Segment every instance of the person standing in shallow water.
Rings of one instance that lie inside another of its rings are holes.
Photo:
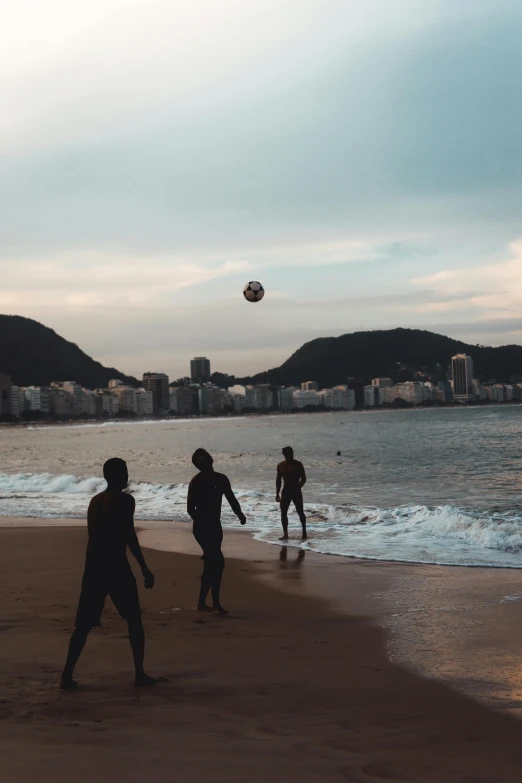
[[[289,506],[293,503],[301,521],[302,529],[302,540],[307,540],[306,517],[304,511],[302,488],[306,482],[306,473],[302,463],[294,459],[294,453],[292,447],[286,447],[281,450],[286,459],[277,466],[276,491],[276,502],[280,503],[281,519],[283,530],[283,535],[280,540],[288,540],[288,514]]]
[[[144,673],[144,647],[145,641],[137,585],[126,554],[127,546],[140,565],[147,589],[154,587],[154,577],[145,562],[134,527],[135,499],[123,491],[128,485],[127,465],[122,459],[109,459],[104,465],[103,472],[108,485],[106,490],[92,498],[88,511],[88,541],[84,574],[74,630],[71,637],[67,659],[61,678],[60,687],[66,691],[78,687],[72,673],[92,628],[100,625],[105,599],[109,595],[119,613],[127,622],[135,669],[135,685],[148,686],[156,684],[157,680]]]
[[[213,470],[213,457],[205,450],[200,448],[192,455],[192,462],[200,472],[190,481],[187,499],[187,511],[193,521],[193,535],[203,551],[204,568],[201,578],[201,587],[197,607],[199,611],[212,611],[220,617],[229,613],[220,603],[220,589],[225,562],[221,548],[223,537],[221,522],[221,508],[224,495],[242,525],[246,524],[246,518],[242,511],[239,503],[232,490],[229,479],[224,475]],[[211,591],[213,604],[211,608],[206,602],[209,591]]]

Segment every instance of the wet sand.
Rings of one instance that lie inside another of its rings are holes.
[[[522,763],[522,724],[515,718],[396,662],[394,636],[404,639],[404,628],[391,636],[381,625],[422,604],[412,644],[423,643],[431,617],[446,616],[434,610],[453,579],[463,608],[467,578],[455,574],[473,569],[430,569],[327,558],[289,548],[285,552],[229,534],[223,601],[234,613],[223,619],[199,615],[194,608],[202,562],[195,555],[146,549],[146,557],[158,580],[153,592],[141,591],[147,637],[147,669],[170,680],[146,692],[133,688],[131,657],[123,623],[108,604],[102,629],[93,633],[75,674],[84,687],[74,694],[61,693],[56,686],[75,612],[84,555],[84,528],[0,528],[1,635],[0,657],[1,779],[7,783],[114,781],[286,781],[461,781],[485,783],[519,780]],[[482,641],[490,651],[501,642],[502,626],[517,608],[516,601],[496,603],[490,630],[482,616]],[[462,619],[439,622],[437,655],[440,662],[462,652],[455,638]],[[491,570],[490,582],[481,589],[488,599],[521,581],[517,571],[506,574]],[[177,535],[181,549],[192,546],[187,530]],[[159,533],[151,530],[141,533],[143,543]],[[468,650],[471,665],[476,651]],[[478,569],[473,578],[480,585]]]

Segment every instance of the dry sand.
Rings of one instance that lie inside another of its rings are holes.
[[[387,635],[371,615],[369,592],[386,592],[397,571],[358,565],[343,570],[343,588],[354,611],[332,605],[327,596],[336,580],[325,576],[335,568],[335,559],[319,558],[324,567],[312,570],[289,549],[287,562],[278,560],[277,550],[257,544],[255,560],[228,558],[223,599],[235,613],[223,619],[199,615],[194,609],[201,563],[194,555],[146,550],[147,559],[158,580],[154,591],[142,593],[147,642],[147,671],[167,677],[170,681],[146,692],[133,688],[131,657],[123,623],[108,605],[102,630],[92,633],[75,674],[84,687],[76,693],[60,693],[57,683],[73,620],[84,558],[85,529],[13,528],[0,530],[0,593],[1,597],[0,698],[0,780],[4,783],[178,781],[251,781],[395,781],[484,783],[520,781],[522,770],[522,725],[515,719],[390,661],[386,651]],[[277,560],[279,579],[272,578]]]

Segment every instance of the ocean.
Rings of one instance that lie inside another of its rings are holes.
[[[228,475],[248,518],[247,528],[254,537],[275,545],[281,532],[275,494],[275,468],[284,445],[293,446],[309,477],[304,492],[310,539],[302,545],[297,514],[290,514],[291,539],[289,544],[328,554],[384,560],[455,565],[522,568],[521,441],[522,405],[495,407],[284,415],[237,418],[94,423],[89,424],[0,428],[0,527],[8,516],[36,518],[46,525],[62,517],[73,518],[83,525],[90,496],[106,487],[100,469],[108,457],[120,456],[127,461],[131,478],[130,490],[136,498],[138,520],[165,525],[172,519],[188,521],[185,506],[187,484],[194,472],[189,456],[199,445],[207,448],[215,458],[215,469]],[[226,505],[223,518],[224,527],[239,525]]]

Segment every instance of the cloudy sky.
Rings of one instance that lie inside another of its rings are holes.
[[[103,362],[137,375],[146,370],[166,371],[175,377],[187,373],[190,356],[207,354],[215,368],[240,375],[276,366],[309,338],[358,330],[401,326],[422,327],[484,345],[522,342],[522,4],[517,0],[92,0],[88,4],[67,0],[0,0],[2,39],[0,57],[0,312],[26,315],[47,324]],[[247,304],[241,294],[244,282],[259,279],[268,291],[262,304]]]

